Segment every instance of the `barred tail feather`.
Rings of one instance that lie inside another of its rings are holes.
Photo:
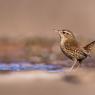
[[[95,44],[95,41],[94,41],[90,43],[85,46],[84,49],[88,52],[90,52]]]

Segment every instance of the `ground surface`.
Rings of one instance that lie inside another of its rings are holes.
[[[0,75],[0,95],[95,95],[95,71],[94,69],[82,68],[81,69],[77,69],[79,70],[75,72],[69,72],[66,70],[62,72],[55,72],[39,71],[28,71],[12,72],[1,72]]]

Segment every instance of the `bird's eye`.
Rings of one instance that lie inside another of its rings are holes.
[[[65,34],[65,32],[62,33]]]
[[[63,34],[65,34],[69,35],[69,33],[67,32],[63,32]]]

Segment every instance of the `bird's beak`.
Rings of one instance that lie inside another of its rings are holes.
[[[57,30],[58,34],[61,30]]]
[[[60,33],[61,30],[53,29],[56,33]]]

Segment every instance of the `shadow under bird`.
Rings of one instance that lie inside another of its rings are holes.
[[[89,56],[93,46],[95,45],[95,41],[92,42],[88,44],[83,47],[80,47],[80,46],[76,39],[74,35],[70,30],[64,29],[63,30],[59,30],[57,31],[60,37],[60,47],[63,53],[74,62],[71,68],[72,71],[75,66],[76,65],[77,65],[76,69],[79,67],[83,60]]]

